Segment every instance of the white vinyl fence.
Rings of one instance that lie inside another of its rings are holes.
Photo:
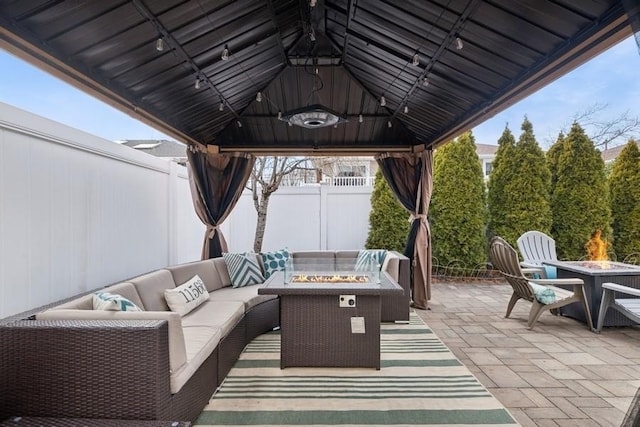
[[[0,102],[0,318],[4,317],[168,265],[199,259],[204,228],[194,212],[185,168],[32,114]]]

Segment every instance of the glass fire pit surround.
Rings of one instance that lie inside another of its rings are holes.
[[[329,259],[309,259],[311,258],[299,259],[290,258],[285,265],[284,274],[284,283],[297,285],[312,284],[380,284],[380,265],[376,262],[372,260],[368,262],[356,264],[352,259],[339,260]]]

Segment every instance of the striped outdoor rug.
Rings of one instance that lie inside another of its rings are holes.
[[[381,370],[357,368],[279,368],[280,335],[276,332],[262,335],[250,343],[230,372],[222,386],[196,421],[195,425],[236,426],[242,425],[263,426],[336,426],[342,425],[355,426],[512,425],[518,425],[504,407],[494,398],[421,320],[415,313],[411,313],[410,324],[383,324],[381,334]]]

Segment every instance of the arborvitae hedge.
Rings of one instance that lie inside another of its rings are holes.
[[[550,194],[553,194],[557,180],[557,176],[558,160],[560,154],[562,150],[563,143],[565,139],[564,133],[560,132],[556,141],[549,149],[546,154],[546,158],[547,162],[550,172],[551,176],[550,185]]]
[[[495,158],[492,163],[492,170],[489,177],[487,197],[488,205],[488,237],[491,238],[496,235],[503,236],[509,226],[506,217],[506,207],[509,202],[510,195],[506,192],[505,186],[511,179],[511,171],[505,163],[507,159],[511,156],[510,152],[515,146],[515,139],[508,127],[505,127],[503,133],[498,141],[498,147]]]
[[[635,252],[640,252],[640,151],[635,141],[630,140],[612,166],[609,184],[611,201],[612,225],[614,241],[614,249],[619,261],[628,255]]]
[[[369,249],[380,249],[395,250],[403,253],[405,247],[409,230],[410,224],[408,220],[409,214],[396,199],[380,170],[377,170],[374,188],[371,197],[371,209],[369,217],[369,231],[365,246]]]
[[[500,235],[514,246],[518,237],[527,231],[536,230],[549,234],[552,221],[550,203],[550,174],[543,151],[538,144],[535,138],[531,122],[525,117],[521,127],[522,132],[517,143],[508,157],[504,159],[504,163],[511,172],[510,178],[504,185],[504,191],[508,200],[503,207],[505,214],[506,226]]]
[[[461,136],[454,142],[450,142],[436,150],[434,162],[434,186],[429,211],[434,256],[440,265],[446,265],[453,261],[462,261],[470,268],[486,262],[486,249],[485,227],[486,219],[484,193],[484,182],[481,164],[476,152],[475,141],[470,131]]]
[[[555,185],[551,199],[551,203],[553,219],[552,234],[555,238],[559,259],[578,259],[586,255],[585,245],[596,229],[601,229],[603,239],[611,240],[611,217],[607,185],[604,172],[604,163],[599,152],[580,126],[575,122],[569,133],[560,144],[555,173]]]

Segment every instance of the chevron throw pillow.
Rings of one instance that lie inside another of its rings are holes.
[[[371,271],[375,269],[373,267],[377,265],[377,269],[380,270],[386,256],[387,252],[386,250],[370,249],[372,250],[360,250],[355,264],[355,271]]]
[[[93,295],[93,309],[96,310],[119,311],[144,311],[130,300],[120,295],[106,292],[95,292]]]
[[[263,283],[264,279],[260,266],[257,262],[255,254],[251,253],[223,253],[223,257],[227,266],[231,280],[233,289],[234,288]]]

